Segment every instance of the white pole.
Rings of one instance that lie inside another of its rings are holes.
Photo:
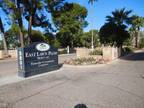
[[[93,35],[93,31],[92,29],[92,33],[91,42],[91,46],[93,52],[94,49],[94,42]]]
[[[70,50],[68,45],[67,47],[67,54],[71,53],[70,52],[69,50]]]

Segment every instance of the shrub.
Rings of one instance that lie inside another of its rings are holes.
[[[0,50],[3,50],[3,43],[4,42],[0,41]]]
[[[102,55],[102,50],[95,50],[93,51],[92,51],[88,54],[93,55]]]
[[[44,41],[44,37],[42,33],[40,31],[34,30],[33,30],[31,34],[31,41],[34,42],[43,42]]]
[[[124,47],[122,50],[122,55],[125,55],[133,52],[133,48],[131,47]]]
[[[84,65],[97,64],[102,64],[106,62],[102,59],[96,59],[92,57],[88,57],[90,58],[81,58],[71,59],[64,62],[65,64],[76,65]]]
[[[60,54],[66,54],[67,52],[67,50],[65,49],[62,50],[57,52]]]
[[[140,41],[140,46],[139,44],[140,48],[144,48],[144,39],[143,37]]]
[[[56,38],[53,43],[53,46],[57,48],[61,47],[60,46],[60,43]]]

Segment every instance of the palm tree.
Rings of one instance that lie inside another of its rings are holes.
[[[130,19],[129,14],[133,11],[131,10],[125,10],[125,8],[121,8],[123,9],[116,9],[116,10],[112,12],[112,16],[106,16],[106,20],[109,22],[112,22],[118,25],[122,25],[126,23],[128,23],[129,19]]]
[[[98,0],[89,0],[88,2],[92,4],[96,1]]]
[[[141,27],[144,27],[144,18],[142,17],[136,16],[138,15],[133,15],[131,18],[130,22],[131,26],[131,29],[134,33],[134,38],[133,36],[134,40],[134,45],[136,48],[140,46],[138,45],[139,43],[139,35],[140,33],[139,32]]]
[[[4,30],[3,24],[0,16],[0,31],[2,35],[3,40],[4,52],[4,53],[7,58],[8,54],[8,50],[5,37],[4,34],[5,31]]]

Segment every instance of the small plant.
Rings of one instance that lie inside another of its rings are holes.
[[[88,54],[93,55],[102,55],[102,50],[95,50],[93,51],[92,51]]]
[[[92,57],[88,57],[90,58],[81,58],[71,59],[64,62],[65,64],[76,65],[84,65],[97,64],[103,64],[104,62],[104,60],[102,59],[96,59]]]

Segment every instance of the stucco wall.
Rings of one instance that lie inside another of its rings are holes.
[[[13,58],[17,58],[17,50],[8,50],[8,52],[12,59]]]
[[[4,59],[2,58],[4,57],[3,50],[0,50],[0,59]]]
[[[88,54],[93,50],[86,48],[77,48],[76,50],[76,54],[78,58],[87,57],[92,57],[101,59],[102,58],[108,61],[111,61],[120,57],[121,55],[121,49],[120,48],[107,46],[108,47],[103,47],[98,49],[102,49],[103,56],[102,54],[102,56],[100,55],[92,55]]]
[[[76,54],[77,58],[82,58],[83,57],[87,58],[88,57],[92,57],[96,59],[102,59],[102,55],[90,55],[90,52],[93,50],[86,48],[77,48],[76,50]]]
[[[117,47],[113,47],[107,46],[109,47],[103,47],[103,59],[111,61],[112,60],[119,58],[121,55],[121,49]]]

